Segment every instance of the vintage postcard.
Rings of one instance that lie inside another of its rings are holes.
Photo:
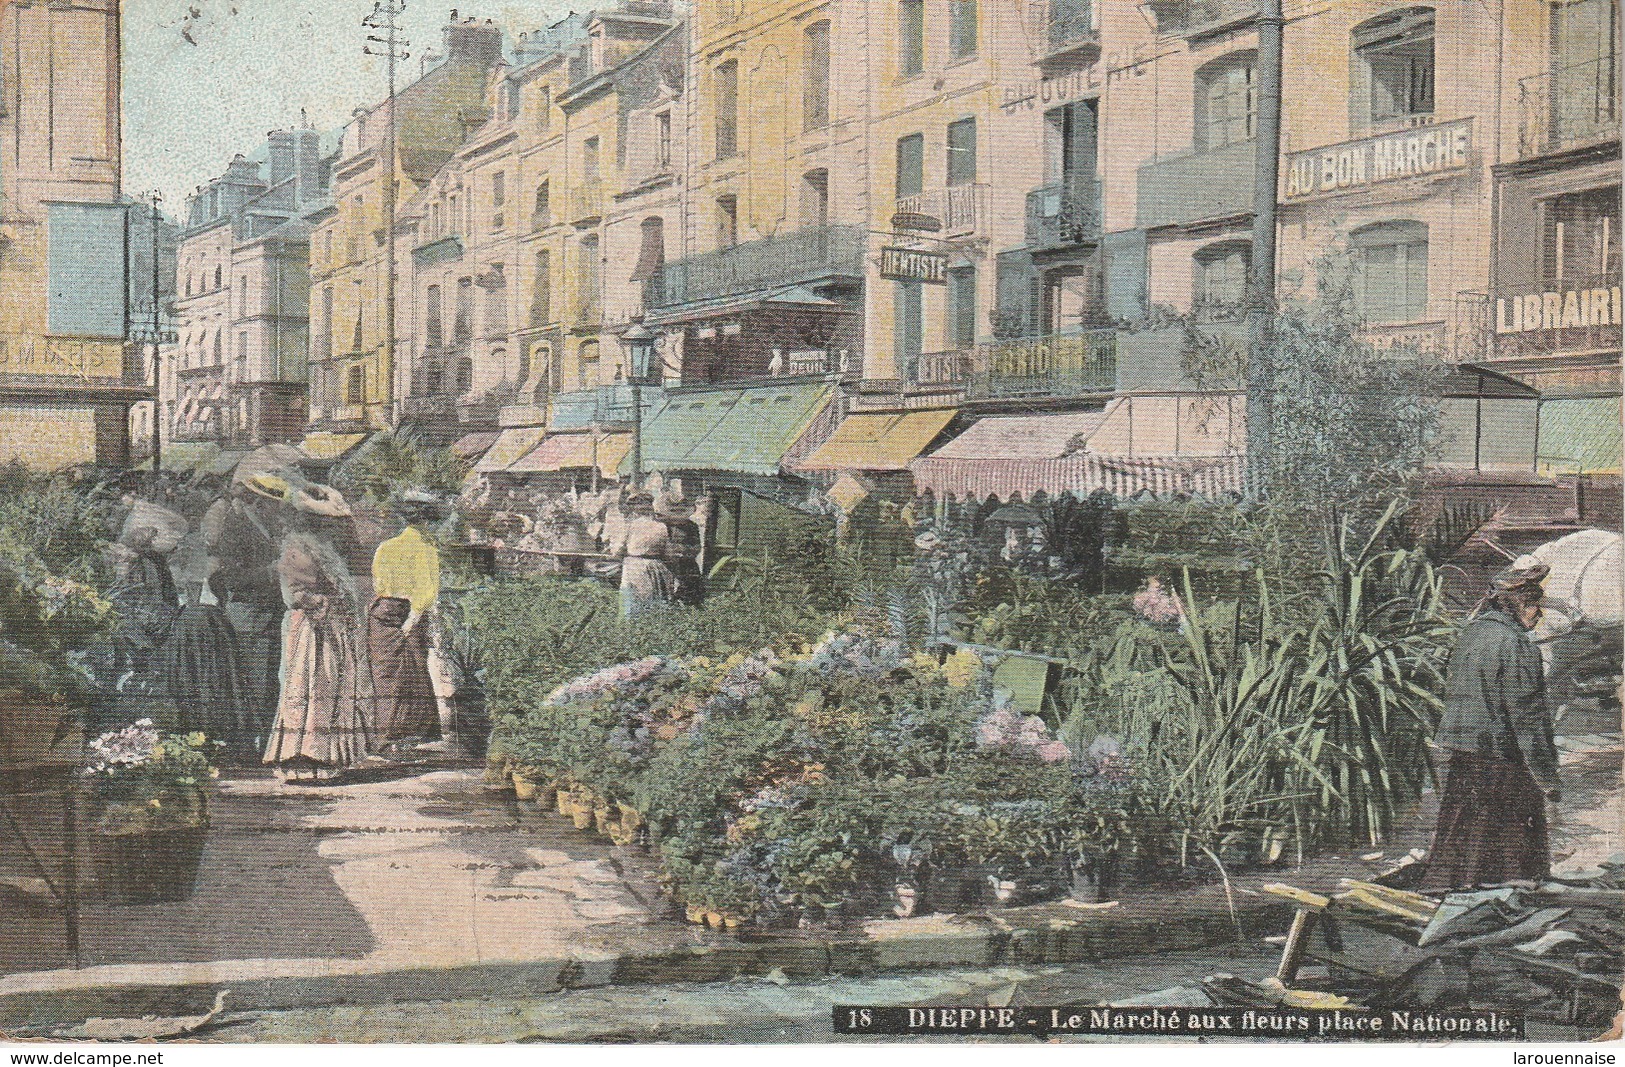
[[[1617,1040],[1625,943],[1621,765],[1621,104],[1619,0],[453,0],[0,0],[0,1042],[37,1043],[941,1042],[1497,1042]]]

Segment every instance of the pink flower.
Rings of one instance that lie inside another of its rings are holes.
[[[1038,746],[1035,750],[1039,759],[1047,763],[1063,762],[1071,759],[1071,752],[1066,744],[1058,740],[1050,740]]]

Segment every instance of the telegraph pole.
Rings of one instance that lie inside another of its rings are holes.
[[[1246,371],[1246,497],[1257,501],[1267,493],[1271,465],[1274,374],[1273,359],[1278,194],[1282,100],[1283,38],[1282,0],[1258,0],[1258,86],[1251,259],[1247,282],[1248,356]]]
[[[383,178],[383,205],[386,260],[384,306],[384,342],[379,375],[386,391],[386,420],[389,425],[394,425],[397,269],[394,221],[397,196],[397,117],[396,112],[397,64],[409,58],[408,41],[401,37],[397,20],[406,8],[406,0],[375,0],[374,10],[361,24],[375,32],[368,35],[363,51],[365,55],[385,57],[388,88],[388,120],[386,126],[386,155],[381,167]],[[375,50],[374,45],[380,46],[382,51]]]
[[[150,287],[151,309],[149,342],[151,346],[154,390],[153,411],[153,447],[152,468],[155,475],[161,473],[164,413],[161,345],[163,340],[159,301],[160,278],[158,229],[161,218],[159,205],[162,201],[160,192],[155,189],[148,193],[150,236],[149,248],[151,257]]]

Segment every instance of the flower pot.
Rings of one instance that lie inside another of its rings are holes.
[[[186,900],[193,891],[208,830],[207,819],[194,824],[126,833],[88,833],[85,846],[84,897],[114,904],[148,904]]]
[[[622,826],[634,831],[641,828],[644,824],[643,815],[635,808],[623,802],[617,805]]]
[[[704,920],[706,925],[714,929],[721,929],[723,926],[723,917],[720,912],[712,911],[706,911],[704,914]]]
[[[705,920],[705,913],[703,909],[693,905],[687,905],[685,908],[685,918],[687,922],[695,924],[703,924]]]
[[[538,788],[538,783],[529,773],[516,771],[511,775],[516,798],[521,801],[533,801],[537,798]]]
[[[593,828],[594,814],[591,804],[580,794],[576,794],[573,798],[573,803],[569,814],[576,829],[585,831]]]
[[[619,829],[618,812],[608,804],[600,802],[594,806],[592,813],[594,829],[602,835],[613,838]]]
[[[722,919],[723,927],[728,930],[736,930],[745,923],[743,918],[739,916],[728,914],[723,914]]]
[[[558,815],[570,818],[574,809],[573,795],[569,789],[562,786],[556,790],[554,804]]]

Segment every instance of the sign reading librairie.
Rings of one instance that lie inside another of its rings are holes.
[[[1295,200],[1344,192],[1399,180],[1464,170],[1470,165],[1472,152],[1471,119],[1466,118],[1289,154],[1283,200]]]
[[[941,284],[946,284],[948,257],[944,254],[888,246],[881,249],[880,275],[888,279]]]

